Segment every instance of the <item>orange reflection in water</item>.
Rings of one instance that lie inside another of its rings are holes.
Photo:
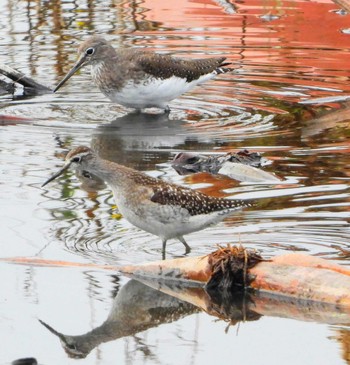
[[[349,27],[349,15],[342,15],[336,12],[340,8],[331,1],[310,2],[306,1],[289,1],[283,2],[265,1],[262,7],[261,1],[252,1],[235,4],[231,14],[213,1],[172,0],[165,2],[158,0],[145,0],[141,5],[149,9],[141,14],[145,18],[162,23],[161,31],[155,31],[162,35],[174,33],[176,27],[176,36],[184,38],[183,46],[187,53],[197,51],[201,44],[210,51],[212,45],[216,52],[218,42],[223,52],[230,59],[241,63],[245,71],[245,81],[253,80],[266,81],[273,75],[276,82],[292,83],[288,76],[295,80],[299,73],[296,85],[336,88],[344,89],[344,81],[348,79],[350,68],[347,55],[349,44],[349,35],[343,32]],[[155,40],[156,46],[178,47],[179,40],[173,41],[170,36]],[[309,83],[314,79],[314,85]],[[155,35],[154,31],[149,33]]]

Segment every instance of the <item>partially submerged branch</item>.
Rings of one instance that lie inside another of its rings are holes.
[[[284,296],[301,300],[313,301],[334,304],[334,305],[350,307],[350,273],[349,269],[322,259],[303,254],[289,254],[277,257],[270,260],[264,260],[255,251],[247,250],[242,247],[234,247],[226,246],[206,256],[160,261],[142,265],[129,266],[120,268],[121,272],[140,278],[144,277],[167,281],[179,281],[191,283],[201,283],[205,286],[207,291],[232,291],[238,288],[258,290],[260,292]]]
[[[25,93],[34,94],[38,94],[49,93],[53,91],[48,87],[37,82],[31,78],[16,70],[4,64],[0,64],[0,73],[12,80],[14,82],[19,84],[23,86],[25,90]]]
[[[118,267],[83,263],[72,263],[34,258],[8,258],[0,260],[11,263],[41,266],[50,266],[90,268],[98,270],[109,270],[118,271],[143,281],[155,281],[158,288],[160,282],[168,283],[183,284],[188,287],[204,288],[210,296],[231,294],[237,291],[249,292],[272,295],[276,298],[291,298],[295,300],[324,303],[350,309],[350,269],[320,258],[298,253],[288,254],[265,260],[254,250],[248,250],[242,247],[221,247],[216,251],[208,255],[159,261],[143,264]]]

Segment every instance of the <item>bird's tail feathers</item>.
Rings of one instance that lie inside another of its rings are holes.
[[[217,74],[221,74],[234,71],[234,68],[227,67],[225,66],[232,65],[232,62],[222,62],[216,70]]]

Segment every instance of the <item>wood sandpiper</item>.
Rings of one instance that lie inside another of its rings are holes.
[[[143,173],[116,163],[102,159],[88,147],[81,146],[72,150],[67,154],[63,168],[47,180],[42,186],[44,186],[59,176],[67,169],[72,166],[84,176],[88,178],[95,176],[105,181],[112,190],[119,211],[127,220],[140,229],[160,237],[163,243],[163,256],[164,258],[167,239],[176,238],[183,243],[186,249],[186,253],[190,252],[190,248],[183,236],[190,233],[201,230],[219,222],[235,210],[250,206],[249,202],[213,197],[194,190],[151,177]]]

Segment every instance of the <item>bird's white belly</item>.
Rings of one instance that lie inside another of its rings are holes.
[[[101,82],[104,78],[103,72],[104,66],[103,62],[91,65],[91,75],[94,81],[99,87],[102,92],[112,101],[128,107],[139,109],[153,107],[166,108],[169,102],[192,89],[196,86],[213,78],[217,75],[217,71],[206,74],[193,81],[187,82],[186,78],[183,78],[175,76],[165,79],[158,78],[150,76],[146,79],[135,82],[135,80],[131,79],[121,88]]]
[[[233,211],[229,209],[224,211],[215,212],[193,216],[190,215],[187,210],[177,206],[169,206],[151,203],[147,205],[147,208],[143,209],[142,204],[136,209],[130,208],[126,200],[114,193],[115,199],[119,210],[124,217],[131,223],[137,227],[145,231],[160,237],[163,240],[180,237],[187,234],[201,230],[219,222]]]
[[[145,231],[160,237],[162,239],[166,239],[175,238],[191,232],[196,231],[190,221],[188,212],[179,208],[174,209],[170,207],[157,205],[149,206],[144,210],[141,206],[136,210],[124,205],[123,200],[118,200],[117,203],[118,208],[124,218],[137,227]]]
[[[141,109],[151,107],[157,107],[164,108],[167,106],[168,102],[176,98],[182,94],[192,89],[200,83],[215,76],[215,75],[209,74],[191,82],[187,82],[186,79],[174,76],[167,79],[163,79],[151,78],[142,82],[137,83],[130,81],[121,89],[117,91],[111,90],[106,94],[112,101],[128,107]]]

